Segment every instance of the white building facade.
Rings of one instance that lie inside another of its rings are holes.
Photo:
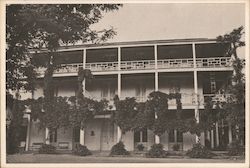
[[[153,91],[160,91],[166,93],[180,92],[182,96],[181,100],[182,104],[182,118],[188,118],[195,117],[199,123],[199,115],[204,109],[204,98],[211,97],[214,102],[224,100],[226,96],[220,93],[221,88],[227,83],[233,72],[231,64],[231,58],[225,55],[228,45],[219,43],[212,39],[184,39],[182,40],[170,40],[148,41],[128,42],[86,45],[62,47],[58,50],[58,54],[57,59],[62,61],[61,67],[54,72],[54,78],[56,85],[55,96],[75,96],[77,88],[77,76],[78,68],[90,69],[95,78],[91,82],[84,83],[84,95],[97,100],[108,99],[113,106],[113,99],[116,94],[121,99],[128,97],[135,97],[137,101],[142,102],[146,101],[149,94]],[[110,150],[112,146],[118,142],[122,133],[118,126],[112,123],[110,119],[111,114],[104,114],[102,115],[97,115],[93,121],[89,122],[84,130],[73,128],[59,129],[48,136],[46,129],[39,129],[39,121],[32,121],[28,116],[28,121],[26,143],[26,150],[35,150],[49,138],[52,145],[56,146],[58,150],[72,150],[78,144],[86,145],[90,150],[97,151],[105,151]],[[155,143],[159,143],[163,144],[166,150],[173,150],[173,144],[180,144],[180,149],[185,151],[191,148],[197,142],[197,138],[195,134],[178,132],[177,130],[166,132],[161,137],[155,136],[151,129],[138,132],[127,132],[121,137],[126,149],[130,151],[136,150],[136,146],[141,143],[148,149]],[[225,123],[224,125],[216,125],[214,130],[203,133],[201,137],[201,143],[209,142],[209,147],[214,148],[226,145],[232,141],[233,134],[229,124]],[[44,69],[38,69],[41,74],[36,84],[36,88],[31,97],[37,99],[37,98],[43,96],[43,77]],[[175,100],[169,102],[169,109],[175,111],[176,107]],[[38,55],[41,62],[45,51],[39,51]]]

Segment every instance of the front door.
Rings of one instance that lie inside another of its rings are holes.
[[[100,146],[100,150],[103,151],[111,150],[111,149],[114,144],[114,123],[113,125],[109,119],[103,119],[102,124],[101,131]]]

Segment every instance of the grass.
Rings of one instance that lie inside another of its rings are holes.
[[[96,155],[83,157],[69,154],[16,154],[14,155],[10,155],[6,156],[7,160],[7,163],[243,163],[245,162],[244,158],[229,158],[225,159],[221,158],[215,159],[193,159],[185,157],[175,158],[153,158],[137,157],[133,156],[129,157],[118,157],[98,156],[94,156]]]

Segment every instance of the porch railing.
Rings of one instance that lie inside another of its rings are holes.
[[[155,61],[153,60],[142,60],[138,61],[122,61],[121,64],[121,70],[138,70],[143,69],[141,70],[146,69],[154,69],[155,67]]]
[[[233,101],[231,102],[235,101],[235,99],[233,95],[231,94],[205,94],[204,93],[202,102],[205,102],[206,99],[210,98],[212,102],[216,103],[218,102],[222,102]]]
[[[157,63],[158,68],[168,68],[166,69],[170,68],[168,69],[175,68],[192,68],[193,66],[193,59],[161,59],[163,60],[158,60]]]
[[[193,68],[194,64],[193,59],[188,58],[186,59],[162,59],[157,61],[157,65],[159,69],[168,69],[189,68]],[[196,58],[196,64],[198,68],[204,68],[223,67],[227,67],[231,66],[231,61],[230,57],[216,57],[212,58]],[[124,71],[135,70],[142,70],[155,69],[155,60],[140,60],[138,61],[122,61],[121,60],[120,69]],[[86,63],[85,67],[93,72],[112,71],[118,71],[119,67],[118,62],[97,62],[93,63]],[[82,63],[76,63],[72,64],[62,64],[59,68],[55,70],[54,74],[71,73],[77,73],[79,68],[84,66],[83,65]],[[44,73],[45,69],[46,68],[40,68],[36,70],[40,73]]]
[[[95,63],[86,63],[86,69],[90,69],[92,71],[111,71],[118,70],[118,62],[99,62]]]
[[[209,67],[213,68],[211,67],[227,67],[231,65],[231,58],[229,57],[215,57],[213,58],[196,58],[196,61],[197,67],[202,67],[204,68]]]

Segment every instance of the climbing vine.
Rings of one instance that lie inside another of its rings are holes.
[[[162,135],[165,131],[169,131],[173,129],[176,129],[182,132],[186,132],[190,130],[190,127],[194,125],[195,121],[195,118],[189,119],[185,119],[181,118],[182,108],[181,97],[180,93],[167,94],[162,92],[156,91],[158,92],[152,92],[150,93],[146,102],[140,103],[136,102],[135,98],[127,98],[124,100],[119,100],[117,96],[115,99],[115,105],[116,109],[115,113],[113,117],[115,122],[121,129],[124,132],[132,130],[137,131],[146,128],[153,130],[156,135]],[[168,100],[172,99],[176,99],[177,108],[176,113],[168,109]]]

